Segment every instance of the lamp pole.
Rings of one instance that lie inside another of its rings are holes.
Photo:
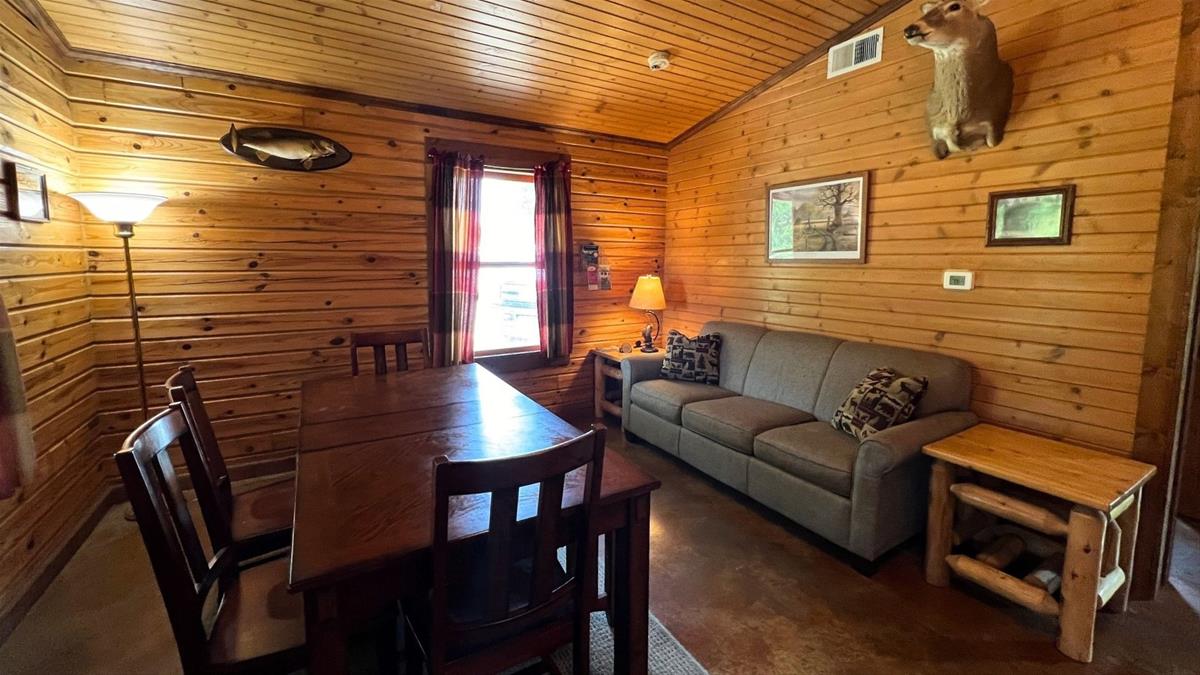
[[[145,374],[143,349],[140,330],[139,309],[136,296],[130,247],[130,240],[133,236],[133,223],[116,223],[116,236],[122,240],[134,343],[139,395],[143,422],[149,418]]]

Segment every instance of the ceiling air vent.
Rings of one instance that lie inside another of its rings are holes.
[[[841,43],[831,48],[828,53],[828,62],[827,79],[877,63],[882,59],[882,46],[883,28],[881,27]]]

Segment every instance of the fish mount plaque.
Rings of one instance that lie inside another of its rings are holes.
[[[239,130],[232,124],[228,133],[221,137],[220,144],[227,151],[252,163],[274,169],[297,171],[318,171],[336,168],[350,161],[353,154],[341,144],[323,136],[300,130],[272,127],[246,127]]]

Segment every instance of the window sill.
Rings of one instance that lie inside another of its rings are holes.
[[[569,362],[569,358],[555,359],[549,359],[543,351],[533,350],[535,351],[514,352],[476,356],[475,362],[495,373],[512,373],[548,367],[564,365]]]

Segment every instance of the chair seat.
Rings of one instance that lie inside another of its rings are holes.
[[[687,404],[682,410],[682,422],[684,427],[709,439],[748,455],[753,453],[755,437],[765,431],[779,427],[800,424],[814,419],[811,414],[782,404],[745,396],[735,396]]]
[[[304,666],[306,659],[303,596],[287,591],[288,560],[283,558],[242,570],[226,593],[208,644],[210,664],[216,672],[270,672],[287,673]]]
[[[233,494],[233,515],[231,525],[231,534],[239,550],[262,553],[289,545],[294,511],[294,481],[289,478]]]
[[[754,441],[754,456],[765,463],[834,493],[848,498],[851,494],[853,470],[858,454],[859,440],[834,428],[826,422],[815,421],[803,424],[772,429],[759,435]]]
[[[631,389],[631,402],[665,420],[677,425],[681,424],[681,414],[684,406],[695,402],[736,396],[734,392],[726,390],[714,385],[686,381],[662,379],[654,379],[637,382]]]

